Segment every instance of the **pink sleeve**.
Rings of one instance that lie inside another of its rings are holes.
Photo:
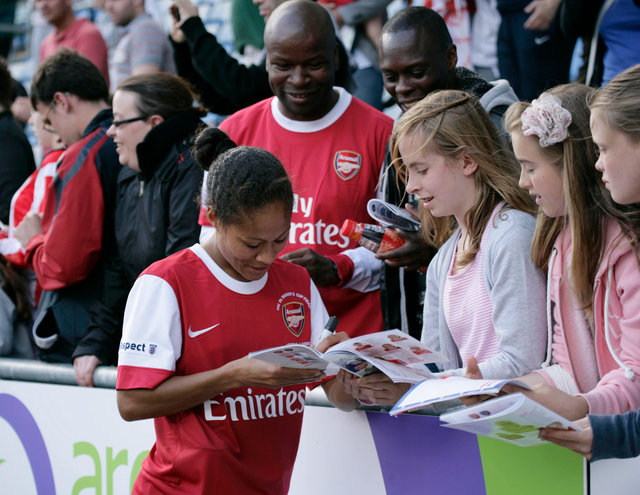
[[[591,391],[582,395],[588,401],[590,414],[620,414],[640,407],[640,271],[636,257],[631,249],[615,263],[610,294],[610,303],[605,314],[609,314],[611,342],[622,363],[633,371],[634,376],[630,379],[610,354],[603,334],[595,336],[599,367],[604,375],[596,387]]]

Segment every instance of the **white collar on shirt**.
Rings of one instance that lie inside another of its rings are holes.
[[[239,294],[248,295],[254,294],[263,289],[267,282],[268,278],[268,272],[258,280],[246,282],[243,282],[235,279],[226,273],[209,255],[202,245],[196,244],[190,248],[203,262],[209,269],[219,282],[229,289]]]
[[[271,104],[272,115],[278,124],[285,129],[293,132],[306,133],[311,133],[320,131],[330,126],[338,120],[344,113],[351,103],[352,96],[343,88],[337,86],[333,88],[340,95],[338,100],[331,110],[324,116],[318,120],[310,121],[301,121],[293,120],[283,115],[279,108],[277,96],[273,98]]]

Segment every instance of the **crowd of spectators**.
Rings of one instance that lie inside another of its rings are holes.
[[[401,232],[405,245],[379,257],[341,237],[338,229],[345,217],[368,223],[367,201],[377,196],[418,213],[417,188],[407,189],[405,172],[397,166],[402,150],[388,148],[396,115],[406,121],[428,107],[422,101],[439,90],[453,90],[472,95],[496,127],[495,149],[510,154],[504,115],[510,104],[534,101],[550,89],[568,82],[577,39],[582,40],[580,81],[597,88],[640,61],[640,6],[638,0],[500,0],[450,1],[425,0],[424,5],[374,0],[321,3],[327,21],[312,8],[279,7],[288,0],[233,0],[227,24],[234,29],[235,48],[208,31],[200,12],[204,7],[194,0],[169,1],[159,18],[146,10],[144,0],[107,0],[95,3],[92,19],[100,19],[100,30],[88,17],[77,17],[72,0],[33,0],[32,5],[52,29],[41,42],[34,77],[21,85],[10,76],[10,62],[0,60],[0,355],[74,364],[78,384],[90,386],[97,365],[116,365],[127,296],[137,277],[152,263],[207,239],[213,230],[200,198],[203,174],[192,158],[192,147],[209,114],[217,114],[221,129],[238,145],[263,148],[277,156],[292,180],[294,199],[291,226],[283,258],[306,269],[330,311],[350,336],[397,327],[437,346],[438,336],[425,337],[426,320],[440,310],[437,302],[424,309],[426,275],[418,269],[440,259],[442,291],[455,251],[468,249],[466,242],[446,244],[448,252],[435,254],[440,244],[424,235]],[[450,367],[463,369],[473,356],[496,360],[505,353],[505,339],[497,338],[492,351],[452,346]],[[515,331],[516,311],[492,318],[497,333],[518,342],[518,336],[497,332],[502,320]],[[42,151],[38,165],[23,129],[25,124]],[[533,295],[525,303],[545,326],[545,307],[533,308]],[[514,290],[513,281],[489,293],[488,298]],[[540,361],[544,330],[536,340],[535,360]],[[0,11],[4,17],[15,15],[15,1]],[[542,363],[514,367],[523,375]],[[4,57],[12,58],[4,37],[0,41]],[[507,369],[480,362],[479,370]],[[531,205],[519,208],[527,215]],[[447,328],[444,319],[435,328]]]

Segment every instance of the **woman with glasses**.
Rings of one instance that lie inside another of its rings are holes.
[[[181,79],[163,72],[130,77],[121,83],[114,94],[113,107],[114,120],[107,134],[114,139],[120,163],[124,166],[118,177],[115,212],[116,249],[109,260],[100,304],[93,313],[88,334],[77,346],[72,357],[79,385],[91,386],[93,372],[98,364],[116,364],[124,307],[127,295],[138,275],[150,264],[197,242],[199,233],[197,221],[199,206],[195,200],[202,180],[202,172],[191,156],[191,149],[196,132],[205,125],[200,119],[206,113],[201,108],[193,107],[193,94]]]

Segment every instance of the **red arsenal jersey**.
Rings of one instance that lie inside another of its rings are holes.
[[[393,120],[340,89],[335,89],[341,93],[338,102],[328,114],[316,121],[295,121],[287,118],[278,110],[278,101],[275,97],[265,100],[238,112],[224,121],[220,126],[237,144],[259,147],[270,151],[282,162],[292,181],[295,200],[288,245],[281,254],[308,247],[325,256],[336,255],[349,248],[354,248],[358,244],[339,234],[340,227],[347,217],[359,222],[372,222],[366,210],[367,201],[375,196],[385,153],[385,147],[393,126]],[[345,288],[319,288],[323,300],[329,312],[339,317],[341,329],[353,336],[383,330],[379,291],[364,293]]]
[[[217,368],[250,352],[290,343],[316,343],[328,316],[317,291],[304,268],[277,259],[264,277],[257,281],[240,282],[227,275],[209,256],[200,244],[150,265],[137,280],[128,299],[119,356],[117,389],[154,388],[172,375],[188,375]],[[143,465],[133,493],[200,494],[287,494],[297,450],[304,406],[305,385],[274,388],[246,387],[233,389],[216,396],[193,408],[174,415],[155,419],[156,442]]]

